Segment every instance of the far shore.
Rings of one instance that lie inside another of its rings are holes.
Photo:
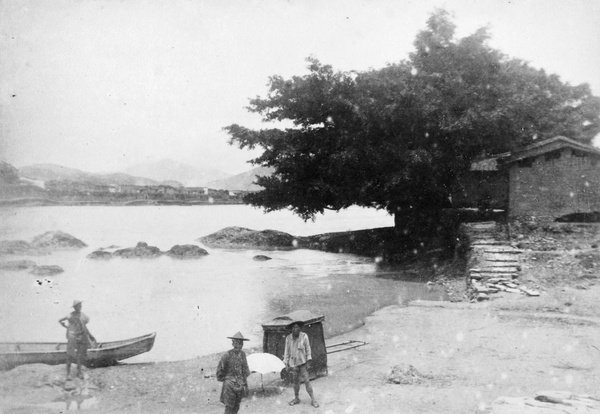
[[[217,200],[213,202],[198,200],[181,201],[175,200],[148,200],[142,199],[138,200],[118,201],[101,201],[87,200],[71,201],[55,200],[44,198],[17,198],[13,199],[0,199],[0,207],[11,207],[50,206],[155,206],[186,206],[209,205],[232,205],[245,204],[241,201],[223,201]]]

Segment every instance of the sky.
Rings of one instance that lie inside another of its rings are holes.
[[[252,128],[269,127],[246,109],[250,98],[266,95],[268,79],[272,74],[287,77],[308,74],[306,58],[312,56],[340,71],[378,69],[409,57],[416,34],[426,27],[426,20],[437,7],[453,13],[459,38],[473,33],[478,27],[489,26],[491,45],[509,56],[522,59],[574,85],[587,82],[595,95],[600,95],[600,0],[273,0],[0,0],[0,159],[19,167],[40,163],[53,163],[90,172],[117,172],[142,162],[168,159],[198,167],[215,168],[234,175],[253,168],[246,161],[257,154],[228,145],[228,136],[221,128],[234,123]]]

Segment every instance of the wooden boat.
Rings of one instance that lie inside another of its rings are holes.
[[[65,364],[67,360],[66,350],[67,346],[67,342],[57,343],[48,343],[36,342],[29,343],[23,342],[21,343],[0,343],[0,369],[4,370],[13,368],[18,365],[40,363],[51,365]],[[118,341],[97,343],[96,347],[88,349],[86,367],[101,367],[114,365],[119,361],[150,351],[154,344],[156,333],[152,333],[139,337]]]

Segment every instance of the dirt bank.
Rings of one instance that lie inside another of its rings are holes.
[[[500,396],[533,396],[539,390],[557,389],[598,396],[600,345],[600,288],[595,286],[585,290],[556,290],[537,298],[505,294],[485,303],[413,302],[407,307],[389,306],[368,317],[365,326],[331,340],[335,342],[352,339],[368,342],[367,346],[329,355],[329,375],[312,382],[322,407],[316,410],[310,406],[303,390],[303,404],[293,407],[285,405],[293,396],[292,389],[283,385],[273,373],[263,377],[265,391],[261,390],[261,377],[254,373],[250,378],[252,397],[244,400],[242,413],[284,412],[373,413],[483,413]],[[224,410],[218,401],[220,386],[213,375],[218,355],[186,361],[122,366],[86,371],[86,381],[70,392],[64,391],[64,367],[24,366],[0,374],[0,413],[57,413],[80,406],[88,413],[125,412],[172,413],[218,413]],[[575,316],[570,313],[546,312],[548,301],[554,302],[562,296],[569,301],[575,298],[586,304],[586,315]],[[387,381],[394,366],[407,376],[399,385]]]

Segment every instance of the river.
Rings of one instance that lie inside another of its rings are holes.
[[[55,252],[44,256],[3,256],[0,260],[30,259],[41,265],[59,265],[66,271],[53,277],[41,277],[22,272],[0,271],[0,341],[63,341],[65,331],[56,321],[70,312],[73,299],[83,300],[83,310],[90,318],[89,328],[99,341],[120,340],[157,331],[156,343],[152,351],[126,361],[136,362],[180,360],[222,351],[231,347],[228,337],[239,331],[252,340],[247,347],[262,345],[262,323],[294,310],[306,309],[325,317],[324,327],[326,338],[352,329],[367,315],[382,307],[419,298],[434,300],[445,298],[442,290],[426,286],[421,282],[400,282],[385,278],[373,259],[342,253],[335,254],[309,250],[281,251],[213,249],[201,245],[196,239],[229,226],[239,226],[256,230],[273,229],[300,236],[332,232],[393,226],[393,218],[384,212],[371,209],[354,208],[317,217],[314,222],[305,222],[287,211],[268,213],[245,205],[205,206],[154,206],[120,207],[108,206],[0,208],[0,240],[30,240],[35,236],[51,230],[61,230],[85,242],[89,247],[80,250]],[[197,260],[179,260],[170,258],[90,260],[85,257],[92,251],[108,246],[132,247],[140,240],[166,251],[176,244],[196,244],[209,250],[209,255]],[[252,257],[258,254],[269,255],[273,260],[261,262],[253,261]]]

